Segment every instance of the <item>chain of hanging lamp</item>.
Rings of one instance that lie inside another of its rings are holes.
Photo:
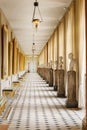
[[[34,5],[34,9],[33,13],[32,22],[34,25],[36,29],[37,30],[39,23],[41,23],[43,21],[39,7],[39,2],[38,4],[37,0],[35,0]],[[35,50],[34,36],[35,36],[33,31],[33,38],[32,51],[32,60],[34,60]],[[39,16],[37,16],[41,18],[37,18],[36,15],[36,8],[38,12],[38,13]]]
[[[32,50],[32,60],[34,61],[35,49],[34,37],[34,32],[33,34],[33,39]]]
[[[37,0],[35,0],[34,5],[34,9],[33,13],[32,22],[36,28],[38,27],[39,23],[43,21],[39,7],[39,2],[38,4]],[[38,18],[36,18],[36,7],[38,10],[38,14],[39,12],[40,19]]]

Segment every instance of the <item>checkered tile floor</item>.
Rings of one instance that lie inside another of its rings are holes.
[[[57,95],[57,93],[53,91],[53,87],[49,87],[43,79],[36,73],[29,73],[31,74],[27,74],[27,75],[24,82],[22,84],[17,96],[11,101],[9,107],[11,107],[11,109],[10,111],[7,119],[1,118],[0,121],[1,124],[8,123],[9,125],[9,129],[7,130],[81,130],[82,124],[82,120],[84,117],[84,111],[79,109],[67,109],[65,106],[65,104],[66,98],[59,98],[55,95]]]

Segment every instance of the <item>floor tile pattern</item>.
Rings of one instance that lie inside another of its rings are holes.
[[[7,118],[5,119],[4,113],[2,117],[0,117],[0,123],[8,123],[9,125],[9,130],[81,130],[82,124],[82,120],[84,116],[84,111],[79,109],[67,109],[65,106],[66,98],[59,98],[58,99],[57,94],[54,90],[53,92],[53,87],[49,87],[49,85],[36,73],[31,73],[26,75],[25,81],[23,81],[21,86],[16,95],[15,98],[9,101],[9,108],[11,108],[9,114]],[[8,111],[8,106],[7,109]]]

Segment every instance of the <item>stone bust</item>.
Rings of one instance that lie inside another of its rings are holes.
[[[50,64],[50,68],[53,68],[53,61],[51,59]]]
[[[48,69],[50,67],[50,63],[48,61]]]
[[[58,69],[57,68],[57,61],[54,61],[54,70]]]
[[[52,59],[49,63],[48,61],[48,67],[51,68],[52,68],[53,64]]]
[[[60,56],[59,59],[58,69],[62,69],[63,67],[63,58],[64,57]]]
[[[69,66],[69,70],[74,70],[74,67],[76,63],[76,59],[73,58],[73,54],[71,53],[68,54],[69,61],[70,59]]]

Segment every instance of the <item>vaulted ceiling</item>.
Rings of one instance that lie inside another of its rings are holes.
[[[22,49],[25,53],[27,55],[32,55],[32,46],[33,42],[35,42],[36,48],[35,54],[39,54],[46,43],[52,34],[54,30],[63,16],[66,10],[65,11],[65,7],[67,8],[70,4],[72,0],[38,0],[39,4],[39,8],[43,19],[43,22],[41,22],[37,30],[33,27],[32,23],[32,19],[34,6],[33,7],[34,0],[0,0],[0,7],[3,11],[7,18],[18,40]]]

